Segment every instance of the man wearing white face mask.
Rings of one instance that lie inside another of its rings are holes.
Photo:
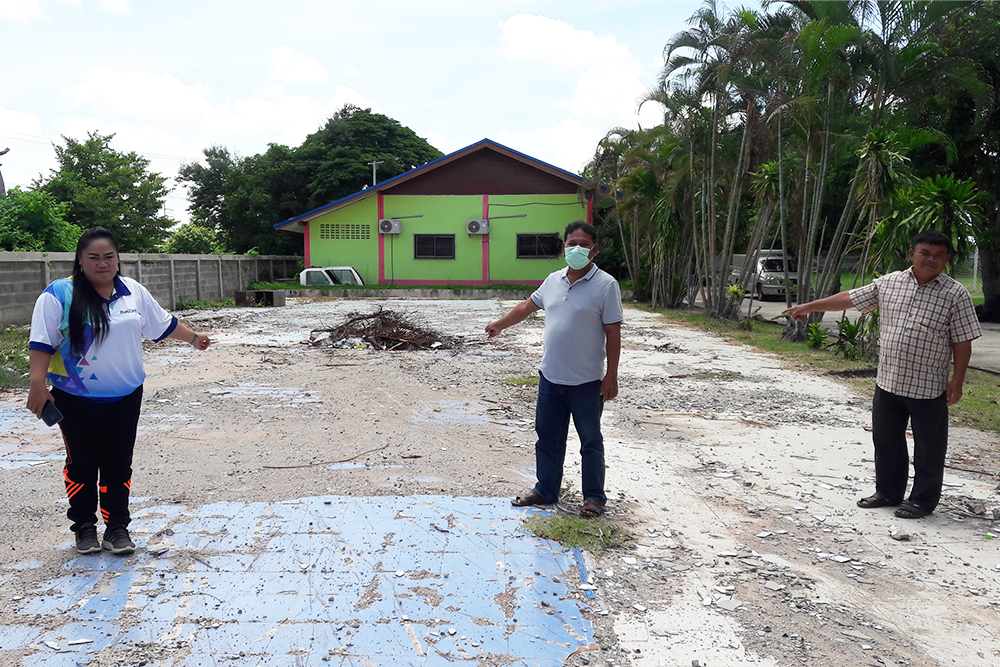
[[[561,485],[570,416],[581,439],[582,488],[584,503],[579,513],[586,518],[603,515],[606,504],[604,450],[600,422],[604,402],[615,398],[618,393],[617,375],[620,352],[620,331],[623,314],[619,285],[616,280],[592,262],[598,251],[596,229],[586,222],[576,221],[567,226],[564,235],[564,255],[568,267],[552,273],[534,293],[504,316],[486,327],[487,337],[494,337],[503,330],[520,322],[539,309],[546,310],[545,338],[536,409],[536,473],[538,481],[533,490],[512,500],[514,506],[547,505],[557,503]]]

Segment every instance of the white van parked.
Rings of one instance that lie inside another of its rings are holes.
[[[793,258],[786,258],[783,250],[762,250],[757,259],[752,278],[748,279],[750,288],[761,301],[771,297],[778,298],[784,298],[786,293],[785,272],[787,263],[788,281],[792,286],[794,298],[798,270],[797,261]],[[735,254],[733,258],[732,281],[738,282],[747,260],[747,254]]]

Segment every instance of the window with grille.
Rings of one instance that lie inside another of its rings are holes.
[[[347,223],[321,223],[319,230],[319,238],[322,240],[369,240],[371,237],[371,225]]]
[[[455,259],[455,235],[414,234],[414,259]]]
[[[538,258],[555,258],[561,255],[563,248],[563,241],[557,233],[537,233],[533,234],[517,234],[517,259]]]

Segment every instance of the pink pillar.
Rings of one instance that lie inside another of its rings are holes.
[[[383,234],[378,234],[378,284],[385,284],[385,245]],[[378,221],[384,218],[384,203],[383,196],[380,192],[377,196],[377,214],[378,218],[376,226],[376,230],[378,230]]]
[[[311,258],[310,235],[310,223],[307,221],[304,225],[304,263],[306,268],[311,267]]]
[[[489,234],[483,236],[481,241],[482,251],[482,266],[481,283],[485,285],[490,283],[489,262]],[[483,195],[482,212],[482,218],[488,221],[489,211],[489,195]]]

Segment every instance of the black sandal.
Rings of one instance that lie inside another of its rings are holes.
[[[857,506],[864,509],[872,509],[887,506],[895,506],[900,504],[891,502],[884,496],[877,492],[871,496],[857,500]]]
[[[925,517],[932,513],[932,510],[922,507],[918,503],[911,501],[907,501],[902,503],[898,509],[893,513],[897,518],[906,519],[916,519]]]

